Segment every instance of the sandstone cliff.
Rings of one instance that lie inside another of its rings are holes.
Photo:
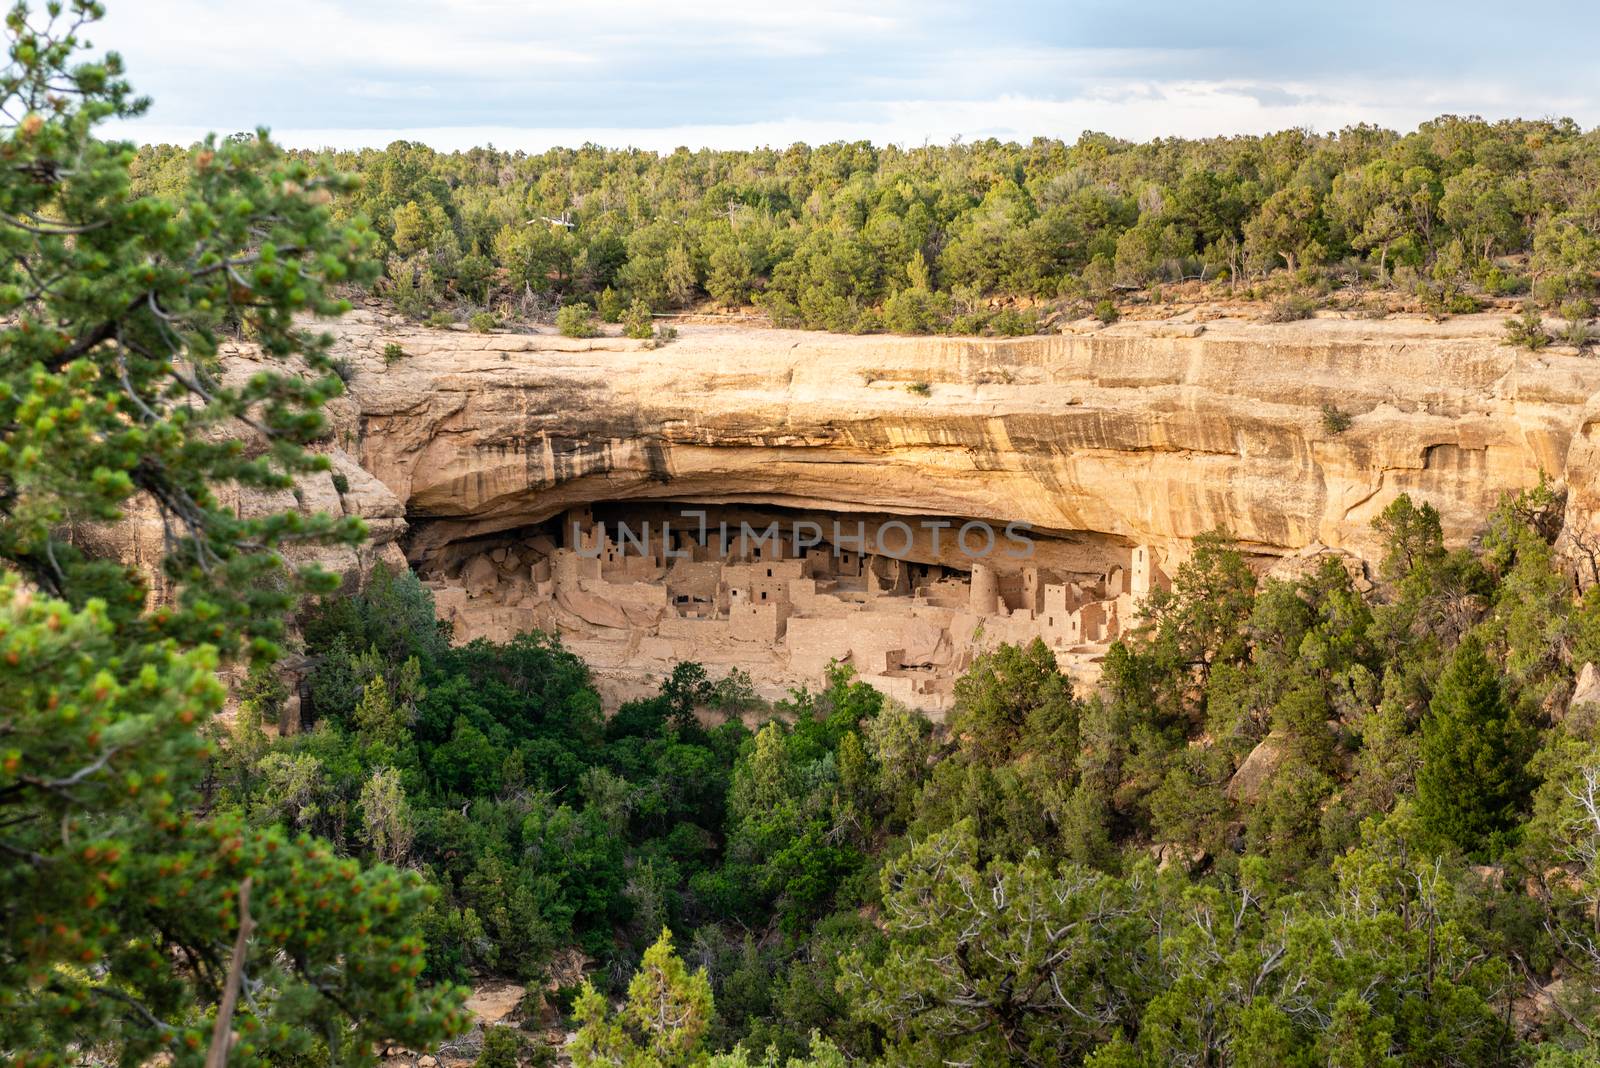
[[[1557,350],[1531,354],[1503,346],[1497,317],[1371,321],[1124,323],[1087,335],[1002,340],[860,337],[714,326],[685,327],[681,340],[654,350],[634,341],[430,331],[363,310],[334,327],[355,370],[351,395],[358,425],[346,445],[402,504],[414,527],[407,553],[418,562],[454,539],[527,525],[584,502],[646,498],[1024,521],[1062,535],[1099,534],[1177,554],[1195,534],[1223,526],[1258,552],[1281,556],[1321,545],[1372,555],[1371,518],[1401,491],[1437,505],[1454,540],[1470,537],[1502,492],[1533,485],[1543,471],[1571,488],[1569,521],[1588,531],[1600,496],[1600,361]],[[380,354],[387,343],[398,343],[409,356],[386,365]]]
[[[269,494],[228,485],[215,487],[220,502],[242,517],[253,517],[298,508],[308,512],[362,517],[370,534],[366,545],[355,547],[288,547],[283,555],[293,564],[313,562],[348,579],[360,579],[380,558],[393,566],[405,566],[397,541],[407,528],[404,502],[357,462],[360,416],[354,398],[348,394],[328,404],[329,437],[318,446],[331,460],[330,472],[302,477],[293,491]],[[73,525],[72,538],[94,553],[113,556],[150,572],[155,596],[165,596],[165,581],[158,566],[166,551],[166,527],[153,500],[142,497],[133,500],[125,520],[110,526],[86,522]],[[223,378],[234,386],[270,364],[248,346],[231,345],[223,350]],[[265,442],[241,423],[233,428],[252,456],[265,448]]]

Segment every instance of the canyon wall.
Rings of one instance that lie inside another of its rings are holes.
[[[1592,579],[1600,502],[1600,361],[1569,351],[1520,352],[1502,345],[1499,319],[1321,320],[1275,326],[1234,321],[1147,321],[1018,340],[856,337],[699,324],[671,343],[428,330],[367,308],[331,325],[350,390],[330,408],[332,470],[272,499],[221,491],[242,512],[296,507],[365,517],[373,537],[361,550],[322,550],[318,562],[355,579],[380,559],[418,569],[459,640],[553,631],[588,662],[607,706],[650,693],[677,661],[700,660],[716,678],[738,669],[769,699],[821,681],[829,661],[847,662],[880,689],[935,715],[949,707],[955,680],[974,657],[1002,641],[1045,640],[1071,675],[1092,684],[1108,644],[1138,619],[1138,601],[1174,574],[1197,534],[1226,528],[1260,564],[1337,549],[1356,573],[1378,553],[1370,520],[1402,491],[1438,507],[1452,543],[1471,539],[1502,494],[1554,478],[1567,490],[1565,545],[1581,577]],[[150,509],[115,527],[81,530],[81,539],[136,563],[161,557],[161,519]],[[759,547],[661,533],[688,509],[711,515],[713,524],[779,522],[785,545]],[[978,565],[955,533],[974,521],[999,532],[1026,525],[1030,556],[997,550]],[[229,377],[252,374],[259,358],[243,347],[225,358]],[[655,543],[631,546],[620,526],[654,527]],[[888,549],[883,532],[899,526],[904,551]],[[817,530],[822,542],[799,545],[800,530]]]
[[[1499,319],[1316,320],[1293,324],[1129,322],[1090,333],[1009,340],[861,337],[716,326],[685,327],[681,338],[657,349],[629,340],[431,331],[363,310],[335,325],[340,353],[350,360],[358,428],[346,447],[401,501],[412,528],[406,551],[419,564],[453,541],[537,523],[576,505],[622,500],[766,504],[825,512],[936,515],[1023,523],[1067,539],[1110,536],[1125,544],[1146,544],[1170,561],[1200,532],[1224,526],[1255,553],[1285,556],[1323,545],[1369,558],[1376,550],[1369,520],[1402,491],[1438,506],[1453,542],[1471,537],[1502,492],[1535,484],[1543,471],[1571,488],[1570,522],[1589,532],[1600,492],[1600,362],[1569,351],[1522,352],[1502,345]],[[392,342],[408,355],[388,364],[380,354]]]

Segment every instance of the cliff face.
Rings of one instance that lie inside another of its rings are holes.
[[[1600,502],[1600,361],[1557,350],[1531,354],[1502,346],[1498,318],[1287,323],[1124,323],[1087,335],[995,341],[836,336],[715,326],[686,327],[683,338],[656,350],[628,340],[427,331],[360,311],[334,328],[353,367],[352,398],[359,423],[346,447],[402,502],[413,529],[407,555],[422,562],[453,540],[534,524],[577,504],[638,499],[780,505],[819,511],[892,513],[1025,522],[1045,533],[1106,535],[1152,546],[1170,560],[1198,533],[1222,526],[1259,553],[1285,555],[1321,544],[1368,557],[1376,550],[1369,520],[1402,491],[1437,506],[1454,541],[1473,535],[1502,492],[1531,486],[1544,472],[1571,487],[1568,522],[1587,532]],[[380,356],[388,342],[409,354],[388,366]]]
[[[381,560],[418,567],[458,640],[553,631],[586,660],[607,705],[650,693],[678,661],[699,660],[716,677],[738,668],[766,698],[820,682],[829,662],[843,662],[890,695],[936,715],[949,706],[954,682],[977,655],[1003,641],[1044,640],[1073,677],[1092,685],[1107,645],[1136,619],[1143,594],[1167,582],[1197,534],[1224,527],[1259,557],[1295,557],[1326,547],[1372,561],[1379,550],[1369,522],[1402,491],[1438,507],[1452,542],[1470,539],[1503,493],[1535,485],[1543,473],[1567,486],[1565,548],[1586,580],[1600,561],[1600,361],[1560,350],[1529,354],[1501,346],[1499,319],[1330,321],[1268,326],[1229,321],[1128,323],[1084,334],[1000,341],[861,337],[696,325],[661,349],[630,340],[429,331],[364,310],[332,326],[351,390],[330,408],[333,470],[272,499],[220,489],[241,512],[303,508],[365,517],[373,539],[358,550],[311,550],[322,565],[355,578]],[[79,530],[83,542],[134,563],[160,559],[161,519],[148,508],[118,525]],[[687,506],[734,526],[779,524],[782,544],[685,542],[660,537]],[[954,532],[969,520],[1032,526],[1028,559],[988,555],[979,569]],[[802,525],[820,534],[829,521],[865,532],[850,550],[836,532],[817,553],[800,548]],[[630,546],[620,524],[654,523],[657,540]],[[229,377],[253,373],[257,358],[241,349],[224,363]]]
[[[316,446],[331,459],[330,472],[299,477],[295,490],[270,493],[225,484],[214,488],[220,503],[242,517],[256,517],[298,508],[308,512],[361,517],[368,527],[369,541],[357,547],[287,546],[282,555],[295,566],[313,562],[347,578],[360,578],[380,559],[393,566],[405,566],[398,540],[407,529],[405,503],[382,482],[372,476],[356,459],[359,441],[359,409],[349,394],[332,401],[325,410],[331,433],[329,439]],[[147,571],[156,598],[168,596],[167,583],[159,565],[166,552],[167,527],[152,499],[138,496],[130,502],[125,520],[109,525],[85,522],[72,524],[71,538],[94,554],[114,557]],[[234,345],[223,349],[223,379],[236,387],[258,371],[284,369],[248,346]],[[232,434],[244,442],[247,455],[257,455],[266,448],[263,440],[241,422],[218,431]]]

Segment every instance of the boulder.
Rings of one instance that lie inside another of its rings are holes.
[[[493,982],[474,988],[464,1007],[483,1026],[499,1024],[517,1009],[527,992],[526,987],[510,983]]]
[[[1191,874],[1197,870],[1209,859],[1209,855],[1203,848],[1186,846],[1178,843],[1159,843],[1150,847],[1150,853],[1157,862],[1158,870],[1163,871],[1176,864],[1187,874]]]
[[[612,629],[626,629],[630,624],[628,613],[622,606],[590,592],[563,587],[558,590],[556,601],[561,607],[584,622],[594,626]]]
[[[1286,738],[1278,732],[1272,732],[1257,745],[1240,765],[1229,782],[1226,792],[1230,798],[1246,803],[1253,803],[1259,799],[1269,781],[1283,762],[1286,751]]]
[[[1567,705],[1567,713],[1570,717],[1579,709],[1588,706],[1591,710],[1587,718],[1592,721],[1595,717],[1596,711],[1600,711],[1600,672],[1595,663],[1589,662],[1584,664],[1578,674],[1572,695]]]
[[[478,598],[492,595],[498,587],[500,578],[498,570],[487,555],[478,555],[470,560],[463,569],[461,575],[461,583],[471,597]]]

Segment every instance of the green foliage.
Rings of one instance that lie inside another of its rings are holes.
[[[919,844],[884,869],[883,889],[888,955],[881,964],[871,965],[858,953],[846,960],[841,986],[863,1017],[883,1028],[892,1058],[903,1063],[933,1063],[949,1060],[987,1064],[1068,1064],[1095,1048],[1103,1024],[1093,1015],[1085,1016],[1075,1005],[1099,1007],[1136,984],[1133,968],[1140,931],[1125,887],[1102,875],[1068,866],[1055,869],[1034,855],[1017,864],[998,861],[980,867],[972,824],[964,822]]]
[[[931,384],[925,381],[909,382],[905,387],[907,392],[917,396],[926,397],[931,395],[932,389]]]
[[[1595,314],[1594,304],[1584,297],[1565,300],[1560,307],[1560,315],[1568,321],[1561,333],[1563,343],[1582,349],[1596,341],[1596,331],[1589,321]]]
[[[1079,710],[1066,677],[1058,671],[1054,655],[1036,638],[1027,648],[1008,645],[980,657],[957,683],[951,729],[974,759],[990,765],[1006,762],[1028,751],[1041,758],[1059,756],[1070,762],[1077,748]]]
[[[655,331],[650,305],[641,299],[636,299],[629,308],[623,320],[625,336],[636,339],[647,339],[654,336]]]
[[[1034,334],[1037,330],[1037,319],[1017,309],[1007,308],[998,312],[989,320],[989,331],[998,336],[1012,337]]]
[[[701,1041],[712,1017],[713,999],[709,981],[703,969],[691,973],[673,949],[671,933],[663,929],[659,939],[645,952],[639,968],[628,985],[627,998],[620,1012],[613,1016],[603,997],[586,981],[574,1007],[574,1018],[581,1026],[568,1046],[575,1068],[620,1064],[673,1068],[701,1062]]]
[[[1561,958],[1560,1006],[1582,1021],[1600,1004],[1592,931],[1600,767],[1583,714],[1537,739],[1520,714],[1565,696],[1577,658],[1600,650],[1600,596],[1578,601],[1549,546],[1561,527],[1559,490],[1544,484],[1501,503],[1472,550],[1447,550],[1438,512],[1400,496],[1373,523],[1385,553],[1379,588],[1369,593],[1331,553],[1295,578],[1258,580],[1238,545],[1212,533],[1147,601],[1145,622],[1106,655],[1104,695],[1079,701],[1045,645],[995,647],[959,680],[947,727],[938,728],[835,667],[819,691],[795,691],[753,737],[735,719],[706,730],[706,709],[750,708],[749,681],[680,664],[657,692],[603,720],[582,666],[545,637],[449,649],[413,576],[378,571],[367,590],[323,601],[304,621],[318,729],[299,739],[234,745],[221,806],[246,793],[252,818],[321,831],[351,852],[390,857],[420,869],[440,892],[426,916],[426,975],[538,975],[559,946],[580,945],[601,965],[575,1007],[579,1062],[752,1064],[748,1049],[766,1050],[764,1063],[1204,1063],[1484,1063],[1529,1063],[1582,1037],[1549,1015],[1547,1049],[1516,1048],[1505,1020],[1514,966],[1544,982]],[[1545,882],[1543,891],[1466,863],[1492,854]],[[1267,742],[1278,762],[1239,787],[1244,759]],[[633,973],[626,1000],[614,1008],[600,991]],[[271,709],[275,690],[261,678],[250,701]],[[656,939],[665,926],[683,955]]]
[[[242,952],[249,987],[232,1011],[230,1063],[371,1062],[377,1042],[399,1041],[420,1049],[460,1028],[459,991],[424,987],[420,920],[433,894],[419,875],[339,857],[328,843],[216,809],[202,785],[219,750],[205,727],[224,697],[214,672],[223,661],[254,661],[240,726],[241,751],[260,751],[259,720],[274,713],[283,691],[265,675],[290,611],[305,592],[331,589],[329,575],[286,567],[283,550],[301,543],[356,543],[364,534],[358,521],[288,512],[242,518],[213,492],[220,484],[279,493],[329,466],[305,448],[327,432],[322,405],[342,388],[325,339],[296,324],[309,314],[339,314],[334,285],[373,279],[369,234],[336,220],[329,201],[354,185],[280,153],[264,133],[203,142],[181,159],[186,178],[161,195],[138,196],[132,181],[133,146],[94,138],[97,123],[140,114],[117,59],[78,56],[80,29],[103,16],[99,3],[50,5],[41,19],[19,6],[8,14],[4,146],[0,353],[0,555],[7,573],[0,585],[0,853],[0,1049],[20,1064],[74,1063],[90,1054],[124,1063],[201,1064],[222,995],[247,883],[254,934]],[[112,561],[92,561],[63,539],[72,523],[118,521],[137,496],[155,503],[165,524],[166,554],[159,564],[170,593],[152,608],[145,577]],[[268,367],[239,384],[223,384],[216,357],[223,337],[244,335],[261,348]],[[260,444],[247,449],[233,428],[246,424]],[[276,361],[303,360],[298,374]]]
[[[1014,862],[979,862],[972,828],[966,823],[921,842],[884,870],[885,954],[880,963],[847,957],[841,988],[881,1030],[892,1063],[934,1064],[953,1059],[980,1064],[1198,1064],[1224,1050],[1232,1063],[1386,1063],[1354,1059],[1376,1049],[1399,1063],[1480,1063],[1509,1038],[1496,1002],[1509,968],[1481,953],[1487,915],[1461,869],[1414,856],[1416,838],[1405,813],[1366,825],[1362,842],[1334,864],[1338,892],[1319,908],[1265,879],[1260,864],[1247,864],[1238,881],[1200,884],[1142,865],[1123,880],[1068,865],[1053,868],[1037,855]]]
[[[519,1068],[520,1060],[528,1045],[527,1041],[514,1026],[492,1025],[485,1028],[482,1049],[473,1064],[473,1068]]]
[[[1108,298],[1097,302],[1094,309],[1094,315],[1103,323],[1109,325],[1116,322],[1120,317],[1120,313],[1115,303]]]
[[[1444,314],[1524,288],[1585,323],[1598,261],[1592,225],[1571,191],[1595,184],[1593,140],[1569,124],[1440,119],[1404,136],[1354,129],[1140,146],[1086,135],[1074,145],[441,155],[410,143],[337,157],[368,179],[358,189],[282,159],[258,139],[207,145],[198,155],[95,145],[77,103],[45,104],[14,127],[0,481],[14,489],[0,527],[0,1049],[80,1059],[89,1042],[129,1062],[198,1060],[251,877],[254,998],[241,1001],[235,1062],[359,1062],[378,1041],[424,1046],[458,1024],[455,992],[419,984],[497,974],[542,982],[558,951],[581,948],[596,963],[575,1005],[577,1063],[1420,1064],[1579,1062],[1599,1002],[1600,758],[1581,708],[1554,726],[1579,666],[1600,656],[1600,595],[1579,600],[1551,544],[1565,525],[1552,486],[1505,501],[1469,548],[1446,548],[1445,524],[1404,495],[1374,523],[1385,554],[1374,591],[1331,556],[1272,580],[1221,531],[1198,540],[1105,658],[1103,693],[1079,700],[1045,646],[987,650],[958,684],[948,725],[895,705],[842,669],[770,708],[735,674],[681,664],[655,693],[605,718],[585,667],[543,634],[452,648],[418,579],[378,567],[363,590],[290,577],[276,558],[280,546],[358,532],[329,520],[241,519],[216,506],[208,486],[229,481],[278,491],[323,468],[299,450],[326,432],[316,408],[354,368],[340,370],[292,312],[332,310],[332,282],[367,281],[370,243],[386,256],[385,293],[408,314],[457,307],[592,306],[647,339],[652,307],[756,304],[787,326],[997,334],[1028,333],[1036,301],[1096,301],[1096,315],[1117,318],[1112,291],[1222,272],[1262,293],[1322,292],[1351,270],[1398,278]],[[80,558],[58,535],[69,522],[113,518],[137,492],[170,505],[173,604],[150,611],[137,576]],[[241,691],[240,717],[224,747],[195,728],[218,706],[220,658],[268,651],[302,590],[326,594],[303,614],[306,734],[270,739],[286,691],[258,666]],[[259,338],[273,355],[305,354],[311,373],[220,389],[211,355],[228,332]],[[1536,1032],[1514,1033],[1513,996],[1560,973]],[[114,70],[51,76],[80,79],[91,105],[128,110]],[[264,454],[212,433],[241,413],[277,435]],[[514,1032],[486,1035],[485,1063],[515,1060]],[[246,293],[203,271],[231,260]]]
[[[383,359],[386,365],[391,365],[400,361],[409,355],[398,343],[390,342],[385,345],[382,354]]]
[[[1536,305],[1530,303],[1524,303],[1522,311],[1517,317],[1504,319],[1505,343],[1533,351],[1546,347],[1553,340],[1543,324],[1543,318]]]
[[[1349,429],[1352,424],[1352,417],[1337,406],[1330,403],[1324,403],[1321,412],[1323,429],[1331,435],[1338,435]]]
[[[1028,332],[1026,312],[989,310],[1016,302],[1109,298],[1114,290],[1200,277],[1274,292],[1317,286],[1323,265],[1348,264],[1413,292],[1437,315],[1476,308],[1479,296],[1528,292],[1547,305],[1596,294],[1600,249],[1591,206],[1578,192],[1592,187],[1600,164],[1592,136],[1569,120],[1491,121],[1445,116],[1403,134],[1361,126],[1317,136],[1298,130],[1218,141],[1164,138],[1141,144],[1088,134],[1070,144],[1041,137],[1025,144],[984,140],[945,146],[877,147],[859,141],[748,150],[654,153],[587,146],[529,154],[480,149],[444,154],[411,142],[332,156],[337,165],[366,179],[336,201],[342,218],[370,218],[390,267],[385,294],[407,314],[422,317],[441,305],[545,308],[583,300],[609,323],[637,299],[657,309],[692,306],[707,298],[723,308],[761,307],[780,325],[832,330],[1011,335]],[[186,180],[172,147],[142,149],[137,163],[142,185],[166,189]]]
[[[1530,754],[1529,737],[1507,705],[1498,670],[1489,660],[1479,638],[1470,635],[1463,640],[1439,682],[1422,727],[1420,765],[1417,776],[1417,812],[1421,825],[1465,853],[1492,857],[1502,852],[1529,794],[1531,785],[1524,766]]]
[[[599,335],[598,327],[594,324],[592,312],[588,305],[579,303],[564,306],[557,312],[556,323],[558,330],[562,336],[576,338],[590,338]]]
[[[621,322],[629,307],[624,301],[621,295],[607,285],[598,295],[596,299],[596,313],[604,322],[613,323]]]
[[[1283,323],[1308,319],[1313,316],[1318,306],[1315,298],[1299,294],[1294,294],[1272,303],[1264,315],[1263,320],[1270,323]]]

